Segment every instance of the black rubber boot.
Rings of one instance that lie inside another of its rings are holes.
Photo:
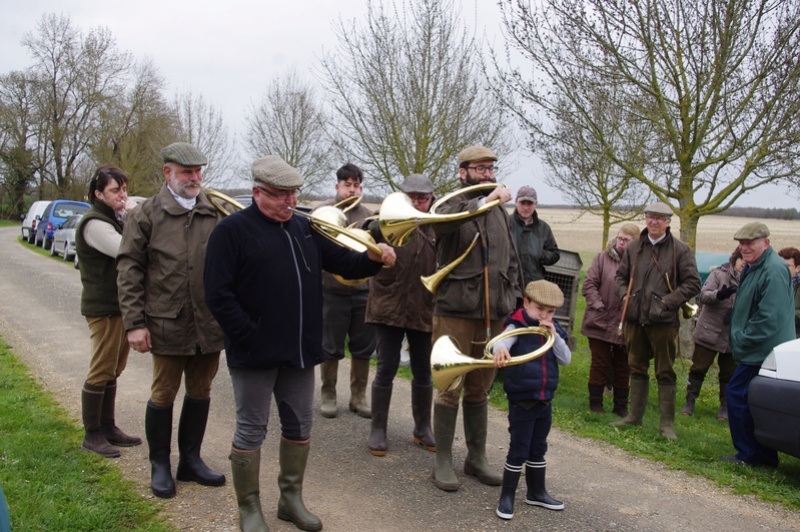
[[[612,412],[622,418],[626,417],[629,413],[628,406],[628,402],[630,390],[628,387],[624,388],[614,387],[613,392],[613,407]]]
[[[436,451],[435,439],[431,427],[431,411],[433,392],[433,385],[417,385],[412,383],[411,393],[412,405],[412,411],[414,419],[413,443],[421,446],[427,450],[432,452]]]
[[[594,385],[590,383],[588,385],[590,412],[605,414],[606,411],[603,406],[604,389],[604,385]]]
[[[508,520],[512,519],[514,515],[514,507],[516,492],[522,469],[522,466],[512,466],[506,462],[503,474],[501,493],[496,513],[497,516],[503,519]]]
[[[103,399],[101,418],[101,427],[107,441],[113,445],[117,446],[126,447],[136,446],[142,444],[142,439],[138,437],[125,434],[122,430],[117,427],[115,423],[115,404],[117,385],[116,380],[110,382],[105,385],[105,392]]]
[[[483,485],[497,486],[502,483],[502,476],[490,468],[486,455],[486,449],[488,414],[488,400],[482,403],[474,404],[463,403],[465,440],[467,445],[468,451],[464,466],[464,473],[471,476],[475,476]]]
[[[720,403],[717,414],[717,420],[724,421],[728,420],[727,395],[727,383],[720,383],[719,399]]]
[[[452,465],[452,447],[458,411],[458,407],[436,402],[433,409],[434,428],[435,439],[437,443],[434,467],[432,475],[434,485],[444,491],[458,491],[459,484]]]
[[[101,413],[104,399],[105,389],[102,387],[95,386],[85,383],[81,392],[82,412],[82,418],[85,430],[85,437],[82,443],[82,449],[99,455],[108,458],[115,458],[120,456],[120,450],[111,445],[103,433],[101,426]]]
[[[686,401],[684,406],[681,411],[681,415],[688,416],[692,416],[694,411],[696,400],[700,393],[702,385],[702,381],[695,380],[690,378],[687,386]]]
[[[268,528],[264,520],[260,500],[260,486],[259,477],[261,450],[245,451],[232,448],[229,458],[231,462],[231,472],[239,511],[240,529],[244,532],[268,532]]]
[[[194,399],[185,395],[178,430],[179,462],[176,475],[177,480],[194,482],[206,486],[218,487],[225,484],[225,476],[221,473],[212,470],[205,464],[200,456],[200,451],[206,428],[209,411],[210,399]]]
[[[145,431],[149,449],[149,457],[151,465],[151,488],[154,495],[161,498],[170,498],[175,496],[176,492],[174,479],[171,474],[171,464],[170,459],[173,412],[173,405],[160,407],[148,400],[146,411],[145,422]]]
[[[631,391],[630,412],[623,419],[610,423],[609,426],[615,427],[627,425],[642,425],[644,413],[648,402],[649,382],[649,378],[637,378],[631,377]]]
[[[291,521],[297,528],[307,531],[320,531],[323,527],[321,520],[306,508],[302,499],[303,479],[310,447],[308,442],[301,443],[289,441],[281,438],[279,455],[280,469],[278,480],[281,495],[278,506],[277,517],[282,520]]]
[[[371,430],[368,444],[369,452],[375,456],[384,456],[388,453],[387,435],[386,437],[387,430],[388,416],[393,386],[383,387],[377,386],[373,381],[372,388],[372,411]]]
[[[526,475],[527,489],[526,503],[530,505],[543,507],[552,510],[564,510],[564,503],[554,499],[549,495],[546,489],[546,462],[526,462]]]

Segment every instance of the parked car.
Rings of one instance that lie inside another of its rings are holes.
[[[57,228],[66,221],[66,219],[75,214],[84,214],[90,207],[89,203],[60,199],[52,201],[45,211],[36,227],[35,240],[36,245],[42,247],[48,251],[51,247],[54,233]]]
[[[36,226],[41,217],[51,202],[48,200],[40,200],[33,203],[23,218],[21,230],[22,234],[22,238],[32,245],[35,241],[35,234]]]
[[[764,446],[800,458],[800,338],[776,346],[762,364],[759,374],[750,382],[748,401],[754,422],[756,439]]]
[[[62,255],[65,261],[73,260],[76,254],[75,237],[76,229],[78,224],[84,215],[81,212],[70,217],[54,231],[53,241],[50,250],[52,256]]]

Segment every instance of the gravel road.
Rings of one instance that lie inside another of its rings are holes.
[[[322,518],[326,531],[406,531],[648,530],[659,531],[800,530],[798,514],[748,498],[735,496],[696,478],[629,455],[611,446],[554,430],[550,437],[548,489],[567,504],[562,513],[524,505],[520,487],[515,519],[504,523],[493,514],[500,489],[483,486],[459,472],[462,490],[449,494],[434,488],[429,478],[433,455],[411,444],[410,386],[407,381],[397,380],[389,423],[389,455],[378,459],[367,452],[368,421],[346,411],[346,367],[340,370],[340,416],[333,420],[315,417],[304,495],[308,507]],[[89,342],[86,323],[79,313],[80,283],[78,273],[68,264],[40,256],[18,241],[18,227],[0,228],[0,335],[77,422],[80,418],[80,390],[87,370]],[[157,501],[170,521],[184,531],[238,531],[237,513],[227,457],[234,424],[234,406],[228,373],[224,365],[214,383],[210,420],[202,453],[210,466],[226,473],[229,484],[219,489],[178,482],[178,496],[170,500],[155,499],[149,492],[149,465],[146,445],[122,450],[122,457],[115,460],[125,476],[134,482],[142,496]],[[130,433],[144,436],[143,422],[151,375],[149,356],[132,352],[129,365],[119,382],[117,423]],[[263,508],[271,531],[297,530],[292,525],[278,520],[275,514],[278,491],[276,483],[278,430],[272,426],[264,447],[261,474]],[[490,411],[489,461],[501,468],[508,443],[507,423],[503,412]],[[462,464],[466,452],[460,427],[454,449],[456,464]],[[173,450],[173,466],[177,461],[177,450]]]

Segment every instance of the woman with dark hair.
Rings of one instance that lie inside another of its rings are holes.
[[[90,332],[92,351],[88,374],[81,393],[85,437],[81,448],[105,457],[117,457],[121,454],[115,446],[134,446],[142,443],[141,438],[125,434],[115,425],[115,399],[118,379],[127,364],[129,347],[122,321],[117,292],[116,258],[122,236],[122,226],[126,212],[128,176],[114,165],[101,165],[96,171],[89,184],[89,202],[93,205],[80,221],[76,233],[76,247],[82,284],[81,313],[86,318]]]
[[[686,403],[680,414],[689,416],[693,415],[696,400],[699,395],[705,377],[716,357],[719,370],[719,397],[720,405],[717,412],[717,418],[722,421],[728,419],[726,387],[736,368],[729,341],[731,314],[739,281],[739,275],[744,264],[741,253],[738,247],[730,257],[728,262],[712,270],[702,288],[699,297],[702,308],[692,337],[695,343],[687,388]]]

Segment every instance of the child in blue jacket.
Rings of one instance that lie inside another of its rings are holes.
[[[530,282],[526,287],[523,308],[515,311],[507,318],[504,331],[533,326],[548,328],[555,338],[553,346],[542,356],[526,363],[505,367],[512,357],[533,352],[545,343],[544,337],[536,334],[525,334],[510,337],[496,343],[493,349],[495,367],[504,368],[504,389],[508,399],[510,444],[503,475],[502,489],[496,514],[503,519],[511,519],[514,514],[514,503],[517,486],[524,464],[527,484],[526,504],[562,511],[565,504],[550,497],[545,486],[547,439],[552,423],[552,399],[558,383],[559,365],[568,365],[571,360],[571,352],[566,343],[567,333],[553,318],[555,311],[565,303],[563,293],[557,285],[545,280]]]

